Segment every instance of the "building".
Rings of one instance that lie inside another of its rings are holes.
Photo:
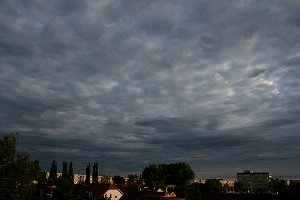
[[[227,185],[230,187],[234,187],[234,183],[237,181],[234,179],[225,179],[219,178],[221,179],[217,179],[222,185],[223,188],[226,184]],[[198,183],[205,184],[206,181],[210,179],[198,179],[193,181],[194,183]]]
[[[256,172],[248,170],[243,170],[245,171],[241,173],[237,173],[237,182],[241,183],[242,189],[249,192],[264,191],[265,191],[268,189],[269,183],[272,177],[271,173],[269,172]]]
[[[140,196],[138,199],[139,200],[170,200],[168,199],[177,200],[184,200],[184,198],[179,198],[174,194],[176,193],[170,192],[172,193],[165,192],[161,190],[157,190],[159,191],[155,191],[149,192]]]
[[[95,184],[91,183],[88,192],[88,196],[91,198],[108,198],[112,200],[118,200],[123,196],[123,192],[114,185],[108,184]]]
[[[84,184],[84,183],[86,179],[86,175],[84,174],[79,174],[75,173],[74,176],[74,181],[73,179],[74,184]],[[98,182],[101,183],[103,182],[111,184],[113,183],[112,177],[106,177],[99,175],[98,176]],[[48,179],[50,174],[50,172],[42,172],[45,173],[45,178]],[[63,176],[61,172],[57,172],[57,177]],[[90,175],[90,183],[92,183],[92,175]],[[106,178],[109,180],[104,180]]]
[[[236,180],[234,179],[217,179],[221,182],[222,186],[223,187],[227,185],[229,187],[234,187],[234,184]]]

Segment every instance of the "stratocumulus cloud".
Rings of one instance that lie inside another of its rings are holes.
[[[39,1],[33,0],[27,1],[0,1],[0,130],[2,136],[11,131],[18,131],[20,136],[18,150],[30,153],[34,159],[39,159],[44,170],[48,170],[53,159],[59,162],[67,160],[73,162],[75,171],[82,172],[88,162],[99,162],[100,171],[109,175],[140,173],[146,165],[153,163],[186,161],[191,164],[198,177],[234,177],[236,172],[249,168],[257,170],[270,170],[278,177],[300,176],[299,166],[300,92],[300,42],[300,2],[296,0],[257,1],[253,0],[213,1],[93,1]]]

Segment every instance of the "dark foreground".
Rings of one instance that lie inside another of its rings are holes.
[[[188,195],[187,200],[300,200],[300,197],[295,195],[285,194],[280,195],[264,194],[232,194],[234,193],[228,194],[224,194],[218,193],[214,194],[204,193],[193,193]]]

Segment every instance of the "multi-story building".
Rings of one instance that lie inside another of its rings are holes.
[[[272,174],[269,172],[256,172],[248,170],[243,170],[245,171],[241,173],[237,173],[237,181],[241,183],[242,185],[243,190],[251,192],[259,191],[263,191],[268,189],[269,183],[272,177]]]

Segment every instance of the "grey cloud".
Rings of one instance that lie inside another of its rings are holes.
[[[258,76],[266,71],[265,69],[255,69],[257,70],[253,70],[248,76],[249,78],[253,78],[257,76]]]
[[[273,119],[265,121],[264,121],[262,126],[267,127],[285,126],[291,125],[294,124],[298,124],[300,123],[299,119],[291,118],[289,119],[280,118],[276,119]]]
[[[299,91],[299,51],[299,25],[298,2],[293,0],[281,1],[191,1],[187,2],[177,1],[152,2],[134,1],[61,1],[29,1],[25,3],[13,0],[0,2],[0,125],[1,135],[13,130],[21,132],[19,150],[29,151],[37,159],[41,159],[42,169],[48,169],[52,159],[73,161],[78,171],[84,171],[86,163],[96,161],[103,165],[103,172],[127,175],[126,173],[140,173],[145,165],[155,162],[168,162],[185,161],[191,163],[198,176],[235,176],[236,171],[248,166],[256,168],[273,170],[274,175],[290,176],[299,175],[296,171],[298,161],[295,156],[299,150],[297,146],[299,125]]]

